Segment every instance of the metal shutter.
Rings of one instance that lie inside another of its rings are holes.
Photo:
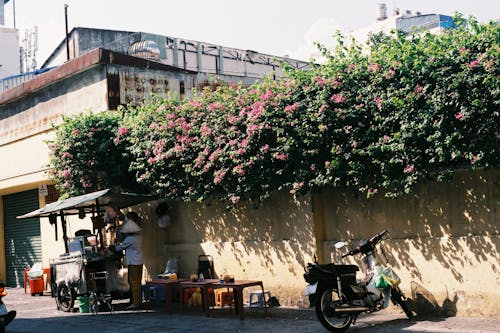
[[[36,218],[24,220],[17,220],[16,217],[39,208],[38,194],[38,190],[28,190],[30,191],[20,192],[14,194],[3,196],[4,222],[4,232],[7,278],[6,285],[10,287],[22,287],[24,282],[24,269],[30,267],[36,262],[42,262],[40,219]]]

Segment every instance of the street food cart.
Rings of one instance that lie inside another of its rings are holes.
[[[120,299],[128,297],[128,282],[125,281],[126,288],[124,288],[120,273],[121,269],[119,256],[105,245],[104,233],[106,232],[106,222],[104,218],[106,207],[121,209],[156,199],[152,196],[128,193],[117,193],[108,189],[57,201],[37,210],[17,217],[19,219],[24,219],[38,217],[46,217],[55,229],[55,236],[56,242],[58,237],[57,219],[59,216],[66,253],[50,260],[51,295],[55,298],[58,309],[67,312],[73,308],[77,297],[88,297],[91,312],[96,312],[99,304],[104,304],[112,311],[112,299]],[[67,236],[67,216],[77,215],[82,219],[89,215],[92,222],[92,230],[80,230],[71,238]]]

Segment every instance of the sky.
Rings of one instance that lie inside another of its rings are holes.
[[[308,60],[317,49],[312,45],[316,40],[327,46],[333,44],[335,31],[340,31],[345,34],[376,22],[376,9],[378,3],[385,3],[389,14],[395,9],[419,11],[425,14],[435,13],[449,15],[459,12],[466,16],[472,15],[481,22],[500,19],[500,0],[301,0],[176,0],[143,0],[139,1],[121,0],[10,0],[5,7],[5,26],[13,27],[13,6],[15,2],[16,26],[21,32],[20,40],[25,36],[23,32],[26,27],[38,26],[38,42],[37,63],[39,67],[64,38],[65,32],[64,4],[68,4],[68,23],[70,32],[73,27],[81,27],[146,32],[204,42],[241,49],[248,49],[267,54],[281,56],[287,55],[295,59]]]

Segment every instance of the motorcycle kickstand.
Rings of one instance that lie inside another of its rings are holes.
[[[355,315],[353,319],[352,325],[355,325],[356,323],[356,321],[358,317],[358,315]]]

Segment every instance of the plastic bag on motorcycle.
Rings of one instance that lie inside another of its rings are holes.
[[[398,275],[393,271],[391,267],[385,267],[381,265],[376,268],[374,277],[375,281],[375,287],[380,289],[384,289],[390,287],[395,287],[399,285],[401,281]]]

